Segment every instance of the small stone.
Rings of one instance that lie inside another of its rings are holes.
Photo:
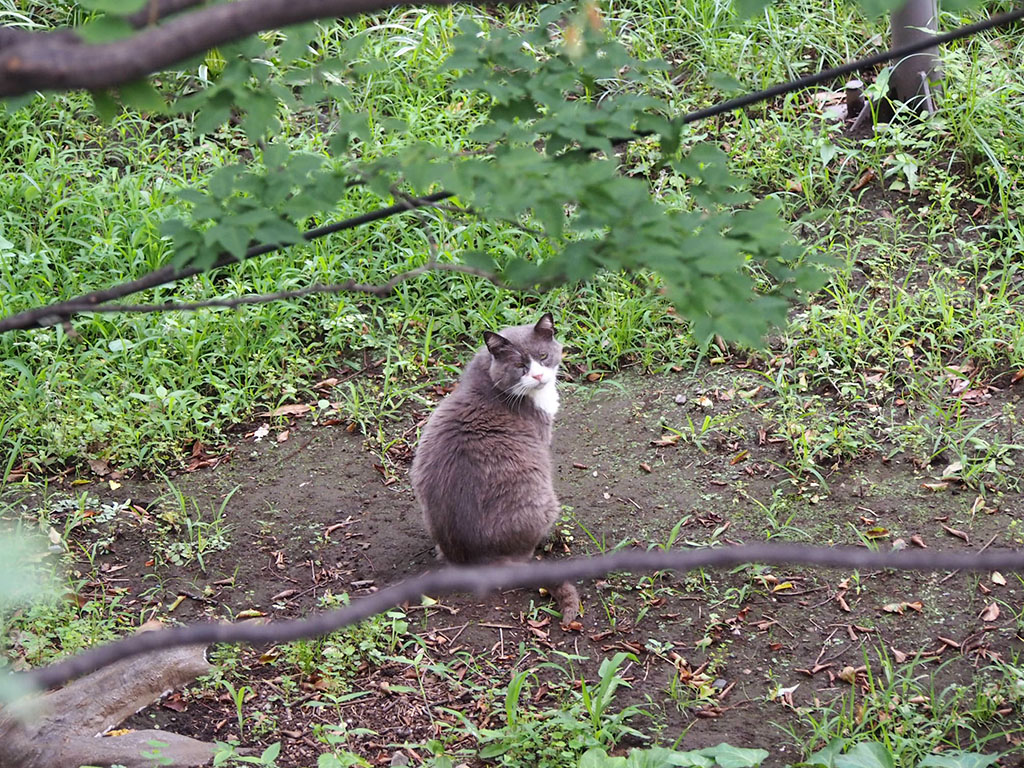
[[[687,401],[687,397],[682,394],[677,394],[674,398],[674,402],[679,405],[684,405]]]

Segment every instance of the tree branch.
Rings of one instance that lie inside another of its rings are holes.
[[[24,62],[33,60],[46,71],[49,59],[40,53],[44,49],[56,55],[76,47],[88,50],[87,57],[102,62],[118,54],[118,46],[136,41],[144,35],[174,29],[179,34],[197,24],[207,25],[228,24],[233,35],[236,23],[251,31],[279,25],[304,20],[293,18],[294,14],[309,14],[309,18],[334,15],[349,15],[402,4],[400,0],[287,0],[287,7],[279,7],[284,0],[240,0],[232,3],[208,7],[176,18],[157,28],[151,28],[128,40],[101,46],[84,46],[71,31],[35,32],[0,26],[0,96],[24,92],[44,85],[18,85],[21,77],[36,78]],[[993,28],[1013,24],[1024,17],[1024,6],[915,44],[882,52],[869,57],[683,115],[677,121],[686,124],[747,106],[869,67]],[[95,311],[98,304],[149,288],[169,283],[205,271],[193,267],[177,270],[166,266],[133,281],[45,307],[40,307],[0,319],[0,333],[54,325],[84,311]],[[309,240],[408,210],[410,201],[404,199],[402,203],[305,233],[304,238]],[[192,6],[194,0],[155,0],[159,12],[171,13]],[[84,86],[73,81],[77,71],[65,64],[52,64],[71,79],[50,86],[70,89]],[[242,257],[247,259],[282,248],[282,243],[254,246]],[[421,201],[434,202],[453,196],[449,191],[425,196]],[[233,257],[221,256],[210,269],[216,269],[235,262]],[[139,73],[121,77],[117,82],[126,82],[139,78]],[[445,4],[456,0],[428,0],[429,4]],[[236,39],[251,33],[244,31],[228,39]],[[211,28],[208,33],[228,34]],[[154,39],[146,45],[163,44]],[[60,77],[52,72],[45,77]],[[16,88],[8,92],[3,88]]]
[[[1024,572],[1024,550],[980,553],[960,552],[906,551],[882,553],[862,548],[809,547],[801,545],[766,543],[710,549],[684,550],[628,550],[600,556],[505,565],[449,567],[426,573],[357,600],[342,608],[305,619],[284,621],[265,625],[243,624],[200,624],[135,635],[83,653],[50,666],[13,675],[13,682],[22,687],[42,689],[61,684],[122,659],[159,649],[207,643],[277,643],[324,635],[425,595],[438,595],[467,592],[483,595],[496,590],[523,587],[537,587],[596,578],[615,571],[644,572],[663,570],[688,571],[703,567],[726,568],[751,563],[816,566],[849,569],[1008,571]]]
[[[177,269],[167,266],[151,272],[135,280],[54,304],[28,310],[0,319],[0,333],[55,325],[83,312],[110,311],[99,308],[101,304],[144,290],[166,284],[207,271],[196,267]],[[311,241],[336,232],[352,228],[400,213],[418,205],[425,206],[452,197],[454,193],[438,192],[417,199],[418,204],[407,201],[303,232],[303,240]],[[288,244],[276,243],[253,246],[242,256],[244,260],[268,253],[288,246]],[[234,257],[224,254],[210,267],[210,271],[239,262]]]
[[[242,39],[256,33],[322,18],[346,17],[413,4],[398,0],[240,0],[207,6],[169,19],[164,23],[146,26],[133,36],[105,44],[91,45],[74,38],[33,31],[21,34],[0,55],[0,97],[19,95],[39,90],[62,90],[106,88],[134,81],[217,46]],[[427,0],[429,5],[450,5],[455,0]]]
[[[383,284],[363,284],[351,280],[336,284],[315,284],[306,288],[283,291],[267,294],[257,294],[228,299],[212,299],[193,302],[172,302],[141,304],[103,304],[80,311],[98,313],[149,313],[169,311],[192,311],[204,308],[236,308],[246,305],[255,305],[303,297],[316,294],[334,294],[346,292],[371,294],[377,296],[387,296],[401,283],[432,271],[456,272],[473,275],[487,280],[500,288],[509,287],[495,275],[482,269],[458,263],[441,263],[432,261],[421,266],[396,274]]]

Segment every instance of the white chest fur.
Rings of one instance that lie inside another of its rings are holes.
[[[542,376],[540,385],[530,389],[527,393],[537,408],[553,417],[557,413],[559,406],[559,396],[556,388],[557,370],[540,364],[536,361],[532,361],[527,377]]]

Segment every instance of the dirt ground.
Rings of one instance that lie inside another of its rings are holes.
[[[534,667],[539,677],[530,692],[530,707],[554,707],[573,682],[548,661],[592,682],[602,659],[620,650],[633,653],[616,705],[639,704],[649,713],[634,723],[660,743],[688,749],[723,743],[770,750],[765,766],[783,766],[801,757],[786,727],[808,732],[797,710],[838,699],[869,684],[865,663],[878,673],[880,651],[897,670],[923,653],[916,674],[937,673],[939,687],[973,679],[984,666],[1024,650],[1023,583],[1009,573],[1004,584],[965,574],[847,573],[820,570],[749,567],[729,573],[621,574],[580,586],[585,610],[580,632],[563,631],[546,611],[546,597],[518,590],[484,600],[450,595],[428,609],[407,605],[408,633],[420,639],[395,655],[423,654],[417,667],[400,660],[361,661],[350,678],[348,692],[369,692],[345,703],[265,649],[246,649],[235,662],[250,686],[248,747],[283,741],[280,766],[314,765],[322,746],[313,738],[319,723],[347,722],[350,747],[374,763],[390,764],[399,748],[416,759],[428,739],[447,738],[451,747],[474,747],[471,736],[452,742],[455,710],[482,727],[502,724],[501,690],[513,672]],[[1020,547],[1024,497],[1010,492],[984,500],[958,482],[940,483],[941,464],[919,467],[906,458],[868,455],[823,474],[827,489],[812,477],[787,482],[788,445],[762,416],[765,398],[751,372],[716,367],[695,376],[628,377],[564,387],[555,439],[558,492],[568,512],[546,556],[595,553],[619,546],[698,546],[778,539],[843,544],[874,539],[885,549],[895,542],[945,549]],[[435,566],[406,475],[409,449],[399,442],[386,463],[343,423],[314,425],[309,416],[271,420],[269,433],[258,441],[250,429],[231,449],[226,461],[172,479],[203,510],[215,509],[237,487],[224,509],[229,548],[205,556],[205,572],[194,565],[154,567],[148,515],[119,517],[117,534],[97,561],[106,587],[126,587],[130,605],[142,617],[184,622],[259,613],[274,619],[310,614],[328,594],[358,597]],[[157,726],[211,740],[238,738],[235,706],[220,687],[200,686],[139,713],[127,727]],[[156,516],[165,485],[123,481],[115,491],[106,479],[90,487],[101,500],[126,500]],[[1024,383],[977,407],[979,420],[1021,404]],[[424,412],[410,414],[406,431],[410,436]],[[716,427],[696,432],[710,415]],[[985,608],[1000,604],[998,618]]]

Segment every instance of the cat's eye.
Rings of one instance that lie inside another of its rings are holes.
[[[542,360],[548,359],[546,358],[548,357],[547,353],[543,353],[539,355],[539,359]]]

